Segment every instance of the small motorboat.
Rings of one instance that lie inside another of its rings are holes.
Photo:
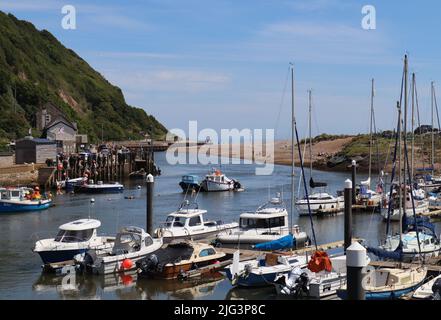
[[[409,269],[391,268],[382,268],[371,271],[366,275],[364,282],[364,287],[366,296],[366,300],[386,300],[397,299],[404,295],[409,293],[421,286],[425,279],[427,274],[427,268],[421,267],[414,267]],[[337,295],[342,299],[347,299],[347,294],[346,285],[341,290],[337,291]]]
[[[318,299],[324,298],[336,294],[339,289],[346,285],[346,255],[342,255],[329,258],[331,268],[328,270],[322,270],[318,272],[314,272],[307,268],[293,268],[290,273],[279,275],[274,282],[277,293],[281,295],[287,295],[297,297],[308,297]],[[371,260],[366,255],[367,263]]]
[[[197,204],[193,203],[194,208],[187,199],[185,200],[177,211],[173,212],[168,215],[165,223],[157,229],[155,231],[155,237],[162,237],[165,244],[174,240],[195,240],[213,238],[220,233],[225,231],[238,229],[238,223],[224,223],[221,221],[205,221],[204,216],[208,211],[199,209]]]
[[[162,239],[154,239],[140,227],[122,227],[117,235],[112,250],[90,250],[84,255],[75,256],[75,263],[79,265],[81,269],[94,274],[106,274],[129,271],[136,268],[136,262],[144,258],[148,255],[158,250],[162,245]]]
[[[206,175],[204,179],[200,184],[201,191],[208,192],[233,191],[236,190],[241,190],[242,188],[240,182],[229,178],[219,170],[213,169],[210,173]]]
[[[274,253],[267,253],[263,255],[255,260],[240,262],[238,261],[238,257],[237,253],[233,259],[233,263],[224,269],[226,276],[234,286],[245,287],[256,287],[271,286],[278,275],[288,273],[295,267],[305,268],[308,262],[306,256],[301,256],[287,252],[276,252]]]
[[[69,179],[63,180],[58,182],[60,188],[67,190],[65,191],[70,191],[74,190],[76,186],[79,186],[87,182],[88,177],[81,177],[79,178]]]
[[[0,213],[9,213],[20,212],[37,211],[46,209],[50,207],[52,200],[44,197],[40,195],[39,186],[34,189],[21,187],[19,188],[0,188]]]
[[[129,174],[129,178],[134,179],[145,179],[147,175],[147,173],[144,168],[141,168],[140,170],[132,172]]]
[[[105,184],[101,181],[99,181],[95,184],[93,180],[89,180],[89,182],[81,185],[75,186],[75,192],[82,193],[88,193],[92,194],[103,193],[120,193],[124,191],[124,186],[121,184],[116,182],[114,183],[109,183]]]
[[[193,191],[199,191],[200,187],[199,181],[199,177],[195,175],[183,175],[179,184],[179,185],[185,193]]]
[[[412,298],[418,300],[431,300],[440,299],[441,287],[441,275],[438,276],[425,283],[416,289],[414,293],[412,294]],[[434,296],[437,295],[437,297]]]
[[[168,243],[164,247],[136,263],[138,269],[139,275],[153,278],[172,279],[185,278],[185,273],[194,270],[211,265],[218,264],[227,258],[226,254],[222,252],[217,252],[215,248],[208,244],[199,243],[187,241]],[[217,269],[205,269],[205,273],[213,272]]]
[[[46,239],[40,240],[36,242],[33,251],[39,254],[44,264],[57,263],[72,260],[75,255],[84,253],[91,249],[98,249],[107,250],[112,248],[114,243],[115,238],[106,236],[97,236],[97,229],[102,225],[100,221],[93,219],[82,219],[64,224],[59,227],[59,231],[55,238]]]
[[[240,214],[240,218],[239,229],[233,229],[220,233],[216,239],[216,243],[223,246],[228,245],[232,245],[237,246],[239,243],[241,247],[251,247],[257,244],[277,240],[289,235],[293,234],[293,248],[299,248],[304,247],[308,240],[306,232],[300,231],[300,227],[296,225],[291,229],[289,225],[288,217],[288,213],[279,193],[277,196],[259,207],[253,212],[247,212]]]

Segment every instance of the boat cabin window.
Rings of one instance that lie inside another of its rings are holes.
[[[139,251],[141,246],[141,235],[132,233],[123,233],[118,235],[116,241],[115,240],[115,245],[112,251],[115,254],[119,254],[132,252]]]
[[[10,192],[11,199],[12,198],[19,198],[20,196],[20,191],[16,190],[14,190]]]
[[[7,194],[6,190],[2,190],[0,194],[0,199],[6,199],[7,198]]]
[[[199,256],[200,257],[205,257],[216,254],[215,250],[211,248],[207,248],[209,249],[204,249],[200,251]]]
[[[63,242],[67,243],[74,242],[82,242],[87,241],[92,237],[93,233],[93,229],[88,229],[86,230],[79,230],[75,231],[69,230],[60,230],[54,240],[58,242]]]
[[[165,223],[167,227],[184,227],[185,223],[185,218],[181,217],[168,216]]]
[[[201,217],[199,216],[195,216],[197,217],[193,217],[189,219],[189,226],[197,226],[201,225]]]
[[[153,239],[150,237],[146,237],[144,242],[146,247],[151,246],[153,243]]]
[[[240,220],[240,227],[243,228],[271,228],[280,227],[285,225],[284,217],[278,217],[274,218],[266,219],[242,218]]]

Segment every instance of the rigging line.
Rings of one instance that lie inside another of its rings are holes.
[[[424,139],[422,134],[421,133],[421,123],[420,119],[419,100],[418,98],[417,83],[415,78],[415,83],[414,87],[415,93],[415,99],[417,115],[418,129],[419,127],[420,152],[419,152],[421,157],[423,168],[425,168],[425,161],[423,152],[424,146]]]
[[[281,98],[279,106],[278,114],[276,118],[276,122],[274,128],[276,133],[279,126],[280,121],[281,113],[285,99],[287,86],[289,81],[289,77],[291,69],[291,66],[289,66],[287,70],[287,74],[286,74],[284,87]]]
[[[310,203],[308,192],[308,188],[306,182],[304,171],[303,158],[301,152],[301,148],[300,146],[298,133],[296,119],[295,121],[295,116],[294,118],[294,125],[296,138],[298,153],[299,151],[299,159],[301,159],[300,164],[301,164],[302,176],[303,183],[307,202],[310,221],[310,223],[313,235],[313,239],[316,250],[317,251],[319,250],[318,249],[315,232],[314,227],[313,220]]]
[[[300,193],[302,180],[300,176],[300,178],[298,182],[298,187],[297,192],[298,198],[300,197]],[[306,138],[305,141],[303,151],[302,157],[301,161],[304,161],[304,156],[306,153],[306,149],[307,145],[306,140],[307,142]],[[309,131],[309,122],[308,120],[308,124],[305,135],[303,136],[307,136],[307,132]],[[303,172],[301,172],[300,174],[302,177],[303,173]]]
[[[419,254],[421,259],[424,260],[424,259],[421,252],[421,245],[419,235],[417,219],[413,191],[413,185],[414,184],[410,183],[410,192],[412,204],[414,222],[415,222],[417,240],[418,244]],[[405,140],[404,144],[404,148],[405,160],[407,165],[406,170],[407,168],[405,175],[407,172],[410,182],[411,180],[411,176],[409,166],[409,161],[408,157],[407,144]],[[406,211],[406,207],[404,211],[404,215],[407,219]],[[406,182],[403,187],[407,188]],[[406,220],[406,228],[407,230],[407,222]],[[401,238],[400,241],[401,243]]]

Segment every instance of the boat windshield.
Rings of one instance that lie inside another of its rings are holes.
[[[165,223],[166,227],[184,227],[185,225],[185,218],[181,217],[168,216]]]
[[[278,217],[274,218],[265,219],[247,218],[241,218],[240,221],[240,227],[243,229],[264,228],[270,228],[283,227],[285,224],[284,217]]]
[[[87,241],[92,237],[93,233],[93,229],[88,229],[86,230],[80,230],[76,231],[68,230],[60,230],[54,240],[57,242],[63,242],[67,243],[78,242],[83,242]]]
[[[141,249],[141,245],[142,239],[141,235],[134,233],[121,233],[117,235],[117,238],[114,247],[112,251],[113,254],[121,254],[133,252],[138,251]]]

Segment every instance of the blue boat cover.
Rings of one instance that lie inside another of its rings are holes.
[[[395,251],[389,251],[382,249],[378,248],[370,247],[367,248],[367,252],[371,253],[375,255],[380,258],[393,259],[391,260],[402,261],[403,256],[402,245],[400,242],[400,244]]]
[[[254,247],[255,249],[260,250],[264,250],[268,251],[285,249],[289,249],[294,247],[296,241],[292,234],[290,234],[286,236],[275,240],[263,243],[257,244]]]

